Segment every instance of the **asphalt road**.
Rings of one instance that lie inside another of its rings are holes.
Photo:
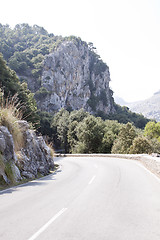
[[[75,157],[59,158],[60,169],[57,173],[15,188],[0,192],[0,239],[5,240],[107,240],[160,240],[160,181],[142,167],[137,161],[118,159],[111,159],[100,157],[83,157],[79,158]]]

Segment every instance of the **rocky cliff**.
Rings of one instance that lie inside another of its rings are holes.
[[[97,54],[95,48],[92,43],[87,43],[76,37],[72,36],[68,37],[56,36],[54,34],[50,34],[42,27],[36,25],[30,26],[27,24],[17,24],[13,30],[7,25],[0,25],[0,50],[11,69],[15,70],[20,79],[21,82],[26,81],[30,90],[35,93],[35,96],[40,110],[51,112],[57,112],[62,107],[66,109],[75,110],[82,108],[87,111],[93,114],[103,113],[108,114],[115,112],[114,103],[111,90],[109,86],[110,78],[109,68],[101,59]]]
[[[43,63],[43,67],[41,79],[41,88],[37,91],[35,95],[39,109],[43,111],[53,112],[59,110],[63,108],[71,110],[77,110],[82,108],[87,111],[93,114],[100,112],[107,114],[115,112],[113,103],[112,92],[109,87],[110,77],[109,68],[100,58],[95,52],[91,45],[90,46],[86,43],[80,40],[81,39],[73,38],[75,39],[62,41],[59,45],[53,52],[48,55],[46,55]]]
[[[54,168],[54,163],[50,148],[46,144],[41,136],[36,136],[35,132],[29,129],[29,124],[25,121],[18,121],[19,126],[23,133],[23,147],[19,151],[15,152],[14,141],[12,136],[7,127],[3,126],[0,126],[0,176],[2,176],[5,182],[9,183],[11,179],[19,180],[23,178],[23,177],[28,178],[36,178],[38,173],[45,175],[49,174],[49,170]]]

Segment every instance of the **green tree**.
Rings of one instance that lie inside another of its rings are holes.
[[[57,138],[60,142],[60,147],[64,150],[66,154],[69,150],[68,138],[67,137],[69,121],[69,112],[66,110],[62,108],[59,112],[55,114],[53,118],[52,123],[51,125],[55,132],[56,132]]]
[[[139,137],[134,138],[132,145],[130,148],[130,152],[128,153],[133,154],[144,154],[142,153],[150,154],[152,151],[152,145],[150,141],[146,138],[142,136],[137,136]]]
[[[134,139],[137,135],[135,128],[131,123],[128,123],[122,127],[113,145],[112,149],[112,153],[128,154],[130,152],[130,148],[132,144]]]
[[[129,122],[134,124],[135,126],[135,127],[139,128],[144,129],[144,128],[148,121],[149,123],[149,119],[146,118],[141,114],[134,113],[129,110],[129,108],[124,106],[122,108],[121,106],[114,103],[114,107],[116,111],[112,114],[104,116],[105,120],[107,117],[107,119],[114,120],[118,120],[119,123],[122,123],[127,124]]]
[[[155,138],[151,138],[153,139],[149,139],[149,142],[151,142],[152,150],[153,153],[159,153],[160,155],[160,141],[159,141]]]
[[[15,72],[8,67],[1,54],[0,55],[0,87],[4,92],[4,96],[7,100],[8,97],[12,97],[16,94],[19,101],[21,103],[23,115],[23,118],[33,123],[34,124],[38,124],[39,120],[39,118],[37,114],[37,108],[36,103],[34,99],[34,94],[29,91],[26,83],[23,83],[21,84]]]
[[[147,123],[144,130],[144,135],[151,139],[154,138],[158,139],[160,142],[160,122],[156,123],[156,122],[151,121]]]
[[[104,136],[102,141],[101,150],[102,153],[111,153],[111,151],[113,144],[115,140],[116,139],[121,127],[121,123],[120,125],[117,121],[110,120],[106,120],[105,123],[104,132]]]
[[[76,110],[71,112],[69,118],[68,132],[67,134],[69,146],[69,151],[72,152],[76,152],[76,145],[78,141],[77,130],[77,128],[80,122],[81,122],[87,117],[91,115],[83,110],[85,109],[79,109],[81,110]]]
[[[73,121],[69,123],[67,135],[69,147],[69,152],[73,153],[76,152],[76,145],[78,141],[77,132],[77,128],[79,124],[79,122],[74,120],[75,121]]]
[[[104,133],[103,128],[104,130],[104,123],[102,119],[101,118],[97,118],[91,115],[87,117],[77,126],[77,133],[78,141],[76,147],[76,152],[85,153],[98,153],[101,147],[101,145]]]

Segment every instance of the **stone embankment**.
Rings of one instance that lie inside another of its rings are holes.
[[[29,124],[25,121],[18,121],[19,126],[22,130],[23,136],[23,147],[19,149],[20,150],[15,152],[14,140],[12,135],[9,131],[7,127],[3,126],[0,126],[0,176],[2,176],[5,182],[8,183],[11,181],[11,175],[17,181],[23,178],[27,178],[31,179],[37,177],[38,173],[42,175],[47,175],[50,170],[54,168],[54,164],[53,157],[51,150],[47,145],[44,140],[42,136],[37,136],[34,131],[29,129]]]

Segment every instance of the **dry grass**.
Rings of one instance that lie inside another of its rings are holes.
[[[12,134],[15,148],[15,151],[18,151],[23,145],[23,135],[22,130],[21,130],[17,121],[21,119],[22,119],[22,113],[21,109],[22,107],[20,103],[18,101],[17,95],[15,95],[11,98],[6,98],[8,99],[4,100],[2,92],[1,91],[0,100],[0,125],[7,127],[10,133]]]
[[[52,159],[55,155],[55,153],[52,143],[47,144],[48,148],[49,147]]]

